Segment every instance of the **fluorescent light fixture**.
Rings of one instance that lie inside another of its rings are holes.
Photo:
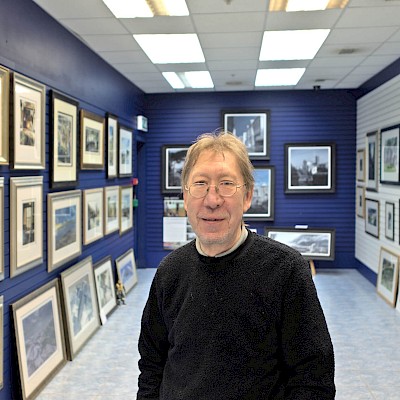
[[[142,49],[154,64],[183,63],[189,63],[206,62],[198,38],[196,34],[134,34],[134,38]]]
[[[164,6],[167,12],[167,15],[172,16],[185,16],[189,15],[189,11],[186,4],[185,0],[163,0]],[[155,0],[156,4],[159,1]]]
[[[288,0],[287,3],[286,10],[287,12],[300,11],[307,11],[324,10],[328,7],[329,0]]]
[[[257,70],[256,78],[255,82],[255,86],[289,86],[296,85],[304,73],[306,68],[288,68],[286,69],[261,69]]]
[[[312,59],[318,51],[330,32],[330,29],[314,29],[312,30],[301,30],[279,31],[265,31],[263,37],[259,60],[261,61],[274,60],[299,60]]]
[[[171,72],[164,72],[162,73],[165,78],[174,89],[195,88],[213,88],[214,84],[208,71],[190,71],[186,72],[177,72],[179,73]]]
[[[153,13],[146,1],[147,0],[102,0],[105,4],[110,10],[116,18],[125,18],[148,17],[153,17]]]

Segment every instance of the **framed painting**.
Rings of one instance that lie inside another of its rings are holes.
[[[365,188],[361,186],[357,186],[356,191],[356,215],[359,217],[364,218],[365,216]]]
[[[394,203],[390,202],[385,202],[385,237],[390,240],[394,241],[395,230],[394,226],[395,218],[395,207]]]
[[[379,200],[367,199],[365,201],[365,232],[379,239]]]
[[[17,73],[12,74],[11,106],[13,115],[11,122],[10,136],[11,140],[11,164],[13,169],[26,169],[30,170],[37,169],[45,169],[45,116],[46,86]]]
[[[47,243],[48,249],[48,272],[52,271],[80,255],[82,250],[82,232],[81,194],[81,190],[74,190],[55,193],[49,193],[47,198],[48,226],[47,225],[48,235]]]
[[[400,125],[393,127],[382,129],[380,135],[380,182],[386,184],[400,184],[400,174],[399,170],[400,166],[399,159]]]
[[[239,111],[223,110],[222,113],[223,124],[224,130],[230,132],[241,140],[245,145],[248,151],[249,158],[252,160],[268,160],[270,157],[270,110],[254,111]]]
[[[50,147],[51,159],[50,163],[51,167],[51,179],[50,184],[52,188],[73,187],[77,184],[77,176],[78,172],[77,159],[77,150],[78,144],[77,140],[78,124],[78,112],[79,102],[52,90],[51,93],[51,104],[52,108],[51,115],[51,122]]]
[[[107,235],[111,233],[119,230],[120,216],[120,190],[119,186],[110,186],[104,188],[104,235]]]
[[[133,172],[133,159],[132,161],[133,153],[133,134],[132,130],[123,126],[119,127],[118,152],[118,177],[127,177],[132,176]]]
[[[4,382],[3,374],[3,370],[4,356],[3,352],[4,346],[4,307],[3,308],[4,301],[4,297],[0,295],[0,391],[3,387],[3,380]]]
[[[12,304],[12,309],[14,320],[14,324],[22,398],[30,400],[36,398],[38,394],[67,362],[63,318],[60,299],[59,279],[54,279],[45,285]]]
[[[83,219],[84,223],[83,228],[83,244],[86,245],[95,241],[103,237],[104,233],[104,219],[103,221],[104,214],[104,206],[103,202],[104,198],[103,188],[98,188],[94,189],[88,189],[83,191]]]
[[[133,228],[133,210],[132,206],[133,196],[133,190],[132,186],[120,186],[120,216],[119,231],[121,235],[126,232]]]
[[[0,177],[0,280],[1,282],[4,278],[4,177]]]
[[[245,220],[261,220],[274,221],[274,204],[275,182],[275,170],[273,166],[255,166],[253,176],[254,174],[255,182],[253,196],[250,208],[246,212],[243,216]]]
[[[114,278],[113,277],[111,256],[109,256],[104,258],[98,262],[94,266],[94,273],[97,297],[100,317],[102,324],[104,324],[107,320],[107,318],[112,312],[115,308],[117,304],[116,299]]]
[[[335,256],[335,229],[327,228],[309,228],[305,229],[265,227],[265,234],[266,236],[289,246],[300,252],[303,256],[305,258],[309,260],[334,260]]]
[[[365,149],[359,149],[357,152],[357,168],[356,170],[357,180],[361,182],[365,181]]]
[[[379,267],[377,281],[377,291],[380,296],[389,304],[393,307],[395,306],[398,283],[399,267],[399,257],[394,253],[383,247],[382,246],[380,250]]]
[[[0,165],[4,165],[9,164],[9,91],[10,73],[8,69],[0,66]]]
[[[366,138],[367,145],[366,148],[366,189],[372,191],[378,191],[378,162],[379,140],[378,131],[367,133]]]
[[[335,144],[313,143],[308,144],[304,143],[294,143],[292,144],[285,144],[285,193],[331,193],[335,192]]]
[[[10,178],[10,277],[14,277],[42,263],[43,261],[43,176],[30,176],[28,177],[14,177]]]
[[[117,163],[118,157],[117,159],[118,151],[118,122],[117,117],[113,115],[108,113],[106,117],[107,133],[107,179],[117,178]]]
[[[115,262],[116,262],[117,276],[124,286],[127,294],[137,283],[138,281],[136,266],[133,249],[130,249],[122,255],[117,258]]]
[[[104,138],[105,136],[104,131],[105,119],[98,115],[85,110],[80,110],[80,120],[81,124],[80,127],[81,143],[80,168],[83,170],[103,170],[105,165]]]
[[[69,360],[73,360],[78,353],[100,326],[96,292],[91,255],[61,273],[61,279],[66,323],[67,343],[67,352]]]
[[[188,145],[164,145],[162,148],[162,185],[161,189],[163,194],[170,194],[175,193],[177,194],[181,192],[181,176],[182,170],[187,152],[190,146]]]

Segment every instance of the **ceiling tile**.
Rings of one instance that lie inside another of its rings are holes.
[[[263,35],[262,32],[241,32],[239,33],[232,32],[228,33],[203,33],[199,34],[199,40],[203,49],[208,48],[226,48],[247,47],[245,46],[254,47],[258,47],[260,50]]]
[[[399,6],[389,7],[351,8],[345,9],[340,19],[336,24],[336,28],[354,27],[385,27],[392,26],[399,27],[400,5]]]
[[[159,16],[152,18],[142,18],[120,19],[121,24],[132,34],[144,34],[185,33],[195,33],[195,31],[191,18],[183,16],[181,17],[171,17]]]
[[[64,18],[91,18],[112,17],[113,15],[106,5],[100,0],[67,0],[69,1],[61,0],[34,0],[34,2],[44,9],[50,15],[57,19]]]
[[[89,45],[97,51],[116,51],[137,50],[141,50],[137,43],[131,35],[82,35],[82,37]]]
[[[60,22],[66,26],[73,31],[80,35],[101,34],[108,34],[112,35],[117,34],[128,34],[129,32],[123,27],[119,21],[114,18],[81,18],[79,19],[60,19]]]

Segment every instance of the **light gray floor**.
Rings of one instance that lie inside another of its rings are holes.
[[[314,281],[325,313],[335,349],[337,394],[336,399],[357,400],[396,400],[400,399],[400,344],[400,313],[386,304],[376,293],[375,287],[354,269],[318,271]],[[139,334],[141,313],[145,303],[151,281],[155,273],[155,269],[138,269],[139,282],[127,296],[127,305],[118,307],[109,319],[86,345],[72,362],[68,362],[52,381],[47,385],[37,398],[41,400],[77,399],[90,400],[108,400],[113,398],[136,399],[138,371],[137,363],[138,359],[137,343]]]

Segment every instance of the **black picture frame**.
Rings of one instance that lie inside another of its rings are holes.
[[[379,239],[379,213],[380,205],[379,200],[372,199],[366,198],[365,201],[365,232]]]
[[[119,125],[118,132],[118,177],[131,177],[133,174],[133,130],[128,127],[123,125]]]
[[[112,179],[118,177],[118,136],[119,124],[117,116],[107,112],[106,117],[106,165],[107,179]]]
[[[398,185],[400,181],[400,124],[382,129],[380,133],[380,183]]]
[[[379,138],[378,131],[375,131],[367,133],[366,138],[366,190],[371,191],[377,192],[379,179],[378,178],[378,160],[379,142]]]
[[[178,194],[182,191],[180,179],[185,158],[190,145],[184,144],[172,144],[162,146],[162,153],[161,157],[162,161],[162,177],[161,190],[163,194]]]
[[[395,204],[391,202],[385,202],[385,237],[393,242],[395,238]]]

